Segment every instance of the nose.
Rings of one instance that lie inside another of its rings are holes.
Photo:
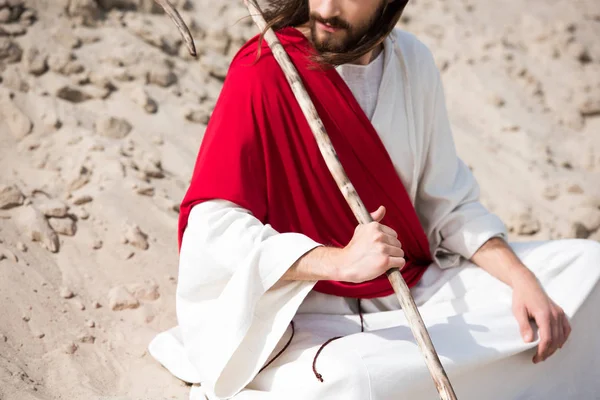
[[[320,0],[318,4],[314,11],[324,19],[330,19],[328,18],[339,17],[340,13],[339,1],[335,0]]]

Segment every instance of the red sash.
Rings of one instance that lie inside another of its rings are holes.
[[[201,145],[190,186],[181,205],[179,224],[179,240],[180,244],[190,211],[194,205],[210,199],[226,199],[248,209],[263,223],[270,224],[279,232],[295,232],[304,234],[324,245],[342,247],[348,244],[358,223],[325,164],[309,126],[280,68],[267,45],[263,42],[261,59],[253,66],[259,41],[256,36],[243,46],[233,60]],[[335,69],[311,69],[307,56],[315,51],[308,40],[295,28],[284,28],[276,34],[297,68],[346,172],[368,210],[373,211],[383,204],[387,211],[382,223],[394,229],[403,246],[407,262],[401,273],[410,288],[415,285],[431,262],[428,241],[409,197],[378,134]],[[359,298],[373,298],[393,294],[387,276],[383,275],[370,281],[358,284],[333,281],[319,281],[313,290],[340,296]]]

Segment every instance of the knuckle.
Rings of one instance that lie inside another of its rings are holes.
[[[544,309],[537,312],[538,315],[541,319],[546,321],[551,319],[551,313],[548,309]]]

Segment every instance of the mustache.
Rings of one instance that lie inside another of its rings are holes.
[[[314,22],[319,22],[323,24],[328,25],[334,28],[349,29],[352,27],[349,23],[338,17],[327,18],[323,18],[319,15],[315,13],[310,13],[310,19]]]

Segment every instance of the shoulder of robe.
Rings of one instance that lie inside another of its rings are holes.
[[[419,39],[414,34],[395,28],[391,34],[391,39],[397,47],[406,64],[411,81],[418,84],[420,90],[425,90],[425,93],[435,90],[440,77],[440,73],[435,61],[432,53],[428,46]]]
[[[285,77],[280,67],[267,44],[263,41],[260,51],[260,57],[257,52],[259,47],[258,40],[258,34],[245,43],[238,51],[231,61],[227,75],[225,79],[240,80],[250,83],[249,87],[254,91],[269,92],[269,88],[274,88],[279,84],[282,78],[285,82]],[[289,47],[287,43],[283,42],[285,47]]]

